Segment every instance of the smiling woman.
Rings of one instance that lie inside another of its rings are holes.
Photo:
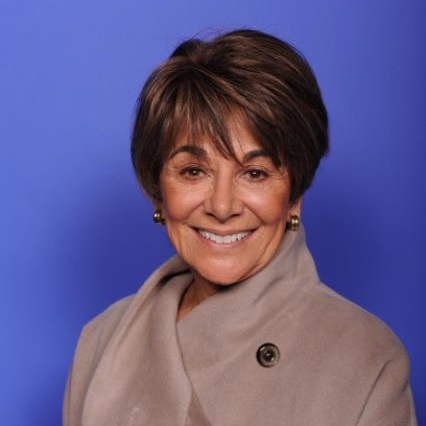
[[[284,167],[276,168],[270,156],[254,139],[243,124],[235,120],[229,130],[233,150],[237,158],[226,158],[207,140],[199,146],[186,145],[186,138],[179,139],[176,143],[175,149],[165,162],[160,177],[160,184],[162,200],[161,205],[168,234],[173,245],[184,260],[193,269],[194,281],[190,288],[191,294],[198,293],[206,296],[212,294],[218,289],[217,285],[228,285],[237,283],[253,275],[267,264],[275,253],[282,239],[287,221],[291,214],[300,214],[300,202],[289,205],[290,187],[288,176]],[[187,292],[182,300],[181,309],[187,312],[195,306],[188,306]],[[194,298],[199,303],[203,300],[202,296]],[[178,319],[182,316],[179,310]]]
[[[166,62],[151,74],[140,95],[132,141],[132,159],[139,182],[154,206],[154,222],[164,225],[177,254],[154,272],[137,294],[118,302],[88,324],[82,333],[69,377],[64,407],[64,426],[132,425],[225,426],[254,425],[379,426],[416,424],[409,383],[408,356],[399,341],[383,323],[321,284],[305,241],[300,219],[302,196],[311,183],[320,161],[328,149],[327,115],[315,77],[306,61],[294,48],[272,36],[251,29],[226,33],[209,41],[190,40],[180,45]]]

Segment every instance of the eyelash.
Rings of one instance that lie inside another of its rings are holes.
[[[247,175],[248,176],[250,180],[259,181],[260,181],[267,178],[269,175],[267,172],[261,169],[249,169],[245,171],[245,175]]]
[[[251,168],[253,169],[248,169],[243,172],[243,176],[246,176],[249,180],[254,181],[261,181],[269,177],[269,174],[265,171],[261,169],[257,169]],[[181,175],[190,179],[196,179],[200,177],[204,172],[200,167],[196,166],[192,166],[183,168],[180,173]]]
[[[199,177],[203,172],[203,170],[199,167],[193,166],[192,166],[184,168],[181,172],[181,175],[186,177],[194,179]]]

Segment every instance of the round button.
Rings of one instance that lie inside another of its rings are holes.
[[[259,364],[264,367],[268,368],[274,366],[279,360],[280,354],[279,350],[277,346],[271,343],[266,343],[261,345],[257,351],[256,357]]]

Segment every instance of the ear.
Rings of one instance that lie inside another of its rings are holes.
[[[287,215],[287,219],[289,219],[291,215],[297,215],[300,219],[301,214],[302,200],[302,196],[300,196],[295,202],[290,205],[289,210]]]

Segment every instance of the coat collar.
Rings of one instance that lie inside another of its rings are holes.
[[[310,287],[318,282],[316,270],[304,240],[304,232],[302,228],[297,232],[287,232],[272,261],[254,276],[238,284],[225,288],[196,307],[176,324],[177,308],[182,294],[193,278],[187,266],[177,255],[156,270],[136,295],[111,336],[107,345],[100,357],[88,391],[83,414],[83,424],[124,425],[148,424],[153,419],[162,419],[158,424],[184,425],[194,390],[202,406],[207,408],[209,419],[214,419],[215,404],[212,389],[217,383],[210,375],[217,375],[222,366],[225,370],[229,360],[235,359],[246,350],[248,344],[257,345],[263,339],[268,339],[268,325],[284,314],[291,319],[292,309],[297,309],[297,300]]]
[[[305,244],[304,232],[302,228],[297,232],[287,232],[275,256],[267,266],[249,279],[215,294],[196,307],[177,323],[178,340],[185,369],[192,385],[209,420],[213,424],[239,424],[238,413],[244,412],[244,407],[237,409],[241,401],[254,401],[259,397],[254,378],[259,374],[274,375],[276,370],[267,371],[256,362],[256,354],[259,347],[266,343],[275,343],[281,352],[282,362],[287,363],[286,355],[287,335],[294,318],[300,318],[299,312],[309,298],[313,287],[317,286],[319,280],[314,263]],[[229,404],[235,407],[236,419],[222,418],[222,412],[218,408],[218,394]],[[244,389],[245,396],[241,398],[241,389]]]

